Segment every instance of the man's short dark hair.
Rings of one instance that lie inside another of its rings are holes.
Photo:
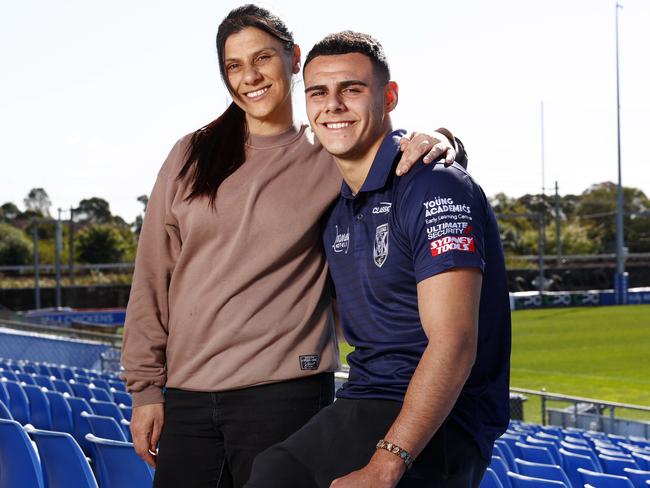
[[[378,77],[382,83],[387,83],[390,79],[390,71],[382,45],[374,38],[367,34],[347,30],[336,33],[330,34],[314,45],[307,55],[303,69],[303,74],[307,65],[315,58],[319,56],[336,55],[340,55],[354,53],[359,53],[367,56],[371,61]]]

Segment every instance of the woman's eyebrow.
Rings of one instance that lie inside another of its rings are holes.
[[[277,54],[277,49],[273,47],[265,47],[256,51],[249,56],[251,57],[255,57],[259,55],[261,53],[265,51],[272,51]],[[226,62],[239,61],[239,58],[235,57],[230,57],[232,58],[227,58],[223,61]]]

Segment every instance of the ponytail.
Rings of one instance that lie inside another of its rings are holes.
[[[218,189],[222,182],[238,169],[245,161],[245,145],[248,135],[248,131],[244,111],[233,102],[218,118],[196,131],[192,136],[186,154],[186,160],[177,177],[182,180],[191,170],[192,190],[186,200],[190,201],[201,196],[209,196],[209,206],[214,208]]]

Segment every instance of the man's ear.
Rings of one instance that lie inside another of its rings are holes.
[[[384,104],[385,112],[388,113],[394,110],[398,103],[398,94],[399,88],[396,82],[390,80],[386,85],[385,89]]]
[[[300,67],[301,51],[299,45],[295,44],[293,49],[292,66],[292,73],[297,75],[300,71]]]

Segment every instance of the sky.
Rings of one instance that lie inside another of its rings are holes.
[[[596,182],[617,181],[615,0],[405,0],[398,2],[351,0],[306,1],[276,0],[257,2],[283,17],[305,54],[315,42],[328,33],[348,29],[370,33],[382,42],[400,91],[399,105],[393,115],[393,126],[428,132],[444,125],[463,140],[470,156],[469,170],[489,196],[502,191],[512,197],[543,191],[551,193],[557,180],[560,194],[580,193]],[[0,204],[10,201],[24,209],[23,200],[31,188],[45,187],[55,209],[77,205],[82,198],[101,197],[110,202],[112,212],[131,222],[143,209],[136,197],[150,192],[159,167],[177,139],[215,119],[225,108],[229,100],[219,76],[214,40],[218,25],[228,11],[242,3],[233,1],[175,0],[54,0],[0,0]],[[623,185],[639,188],[650,197],[650,156],[646,148],[650,126],[650,0],[623,0],[620,21],[621,148]],[[306,121],[302,81],[296,78],[294,93],[296,119]]]

